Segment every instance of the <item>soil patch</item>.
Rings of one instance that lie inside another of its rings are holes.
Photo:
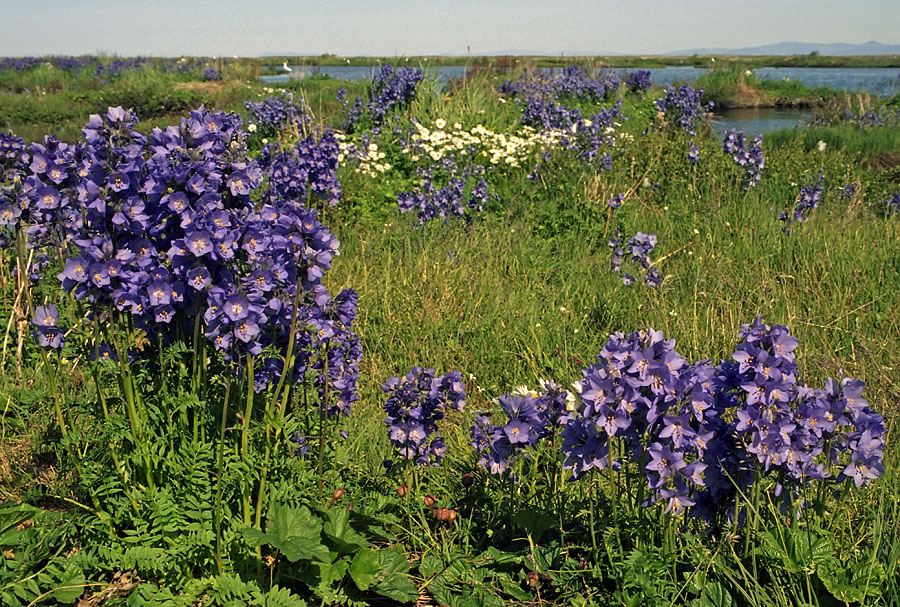
[[[180,82],[175,84],[175,88],[182,90],[192,91],[202,93],[216,93],[224,89],[228,85],[222,81],[190,81],[188,82]]]

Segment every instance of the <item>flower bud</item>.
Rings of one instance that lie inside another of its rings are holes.
[[[397,487],[397,492],[398,496],[402,498],[406,496],[408,492],[408,488],[406,484],[402,484]]]
[[[342,488],[340,488],[333,493],[332,498],[332,503],[334,503],[338,501],[345,494],[345,490]]]
[[[436,504],[438,500],[433,495],[429,494],[423,498],[424,505],[429,508],[433,508],[435,504]]]
[[[470,473],[465,473],[462,477],[462,482],[463,486],[467,488],[471,487],[474,483],[475,477],[474,479],[474,474]]]

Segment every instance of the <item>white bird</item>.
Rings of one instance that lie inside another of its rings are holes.
[[[287,72],[292,72],[292,68],[288,66],[287,62],[285,61],[284,60],[282,68]]]

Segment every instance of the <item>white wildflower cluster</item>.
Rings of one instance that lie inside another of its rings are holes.
[[[413,123],[417,131],[411,138],[409,147],[403,150],[414,162],[426,157],[436,162],[446,158],[469,157],[476,161],[485,161],[493,165],[520,167],[524,161],[533,155],[534,151],[557,145],[566,134],[562,131],[547,131],[539,132],[529,126],[525,126],[515,133],[499,133],[491,130],[480,124],[469,130],[463,129],[461,124],[455,122],[450,129],[445,129],[446,123],[442,118],[435,121],[435,128],[431,129],[420,123]]]
[[[374,178],[391,170],[393,165],[385,161],[386,155],[375,142],[359,145],[347,141],[345,135],[341,133],[335,133],[335,137],[338,141],[339,147],[338,162],[342,164],[349,158],[355,161],[355,172]]]
[[[538,130],[526,125],[511,133],[496,132],[480,124],[470,129],[464,129],[460,122],[448,126],[446,120],[437,118],[432,129],[414,120],[414,130],[402,152],[415,162],[425,159],[435,163],[445,159],[467,159],[479,164],[501,167],[518,168],[527,165],[535,153],[566,145],[581,127],[591,127],[591,120],[585,119],[566,130],[554,129]],[[375,177],[391,170],[392,165],[384,161],[385,156],[376,143],[355,143],[348,141],[344,134],[336,134],[340,147],[339,163],[352,159],[356,165],[356,172]],[[607,146],[616,146],[616,139],[623,142],[633,141],[633,135],[616,131],[611,125],[603,130]]]

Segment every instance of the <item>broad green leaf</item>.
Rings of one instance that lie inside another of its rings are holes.
[[[272,508],[265,533],[252,528],[242,530],[243,536],[252,547],[268,544],[279,550],[290,562],[305,560],[330,563],[333,559],[328,549],[321,542],[322,523],[306,507],[292,508],[278,505]]]
[[[257,547],[270,542],[269,536],[263,532],[254,528],[245,528],[240,531],[242,535],[250,547]]]
[[[765,531],[758,534],[770,556],[780,559],[785,568],[788,572],[797,573],[801,571],[801,568],[793,558],[793,554],[795,550],[793,543],[790,537],[786,535],[782,537],[777,537],[771,532]]]
[[[60,603],[68,604],[73,602],[84,594],[86,580],[80,569],[78,569],[63,577],[58,586],[60,589],[52,593],[52,599]]]
[[[832,557],[833,547],[831,541],[827,538],[820,538],[811,544],[810,555],[812,561],[818,564],[824,563],[830,561]]]
[[[352,528],[349,522],[350,514],[346,508],[333,508],[328,513],[329,520],[324,523],[323,531],[328,539],[331,540],[340,554],[350,554],[369,547],[369,542],[360,534]]]
[[[375,583],[376,575],[380,570],[381,566],[378,551],[370,549],[364,549],[355,555],[350,565],[349,574],[359,589],[364,591],[369,589]]]
[[[522,510],[517,513],[512,520],[514,524],[524,529],[526,533],[532,536],[533,541],[539,542],[541,537],[544,532],[552,528],[556,524],[553,519],[537,512],[530,510]]]
[[[402,603],[414,602],[418,597],[417,589],[410,579],[408,563],[402,554],[392,549],[382,549],[377,551],[381,570],[376,576],[377,585],[372,589],[377,593]]]
[[[283,539],[291,537],[315,539],[319,544],[322,522],[310,512],[307,507],[294,508],[278,505],[271,509],[269,525],[266,530],[267,534],[276,536]]]
[[[735,603],[729,592],[719,583],[712,583],[704,587],[701,597],[701,605],[704,607],[735,607]]]
[[[290,562],[295,562],[299,560],[306,560],[324,563],[331,563],[336,555],[329,551],[328,548],[320,543],[320,538],[310,538],[292,537],[279,544],[271,544],[279,549]]]
[[[421,560],[418,569],[421,576],[426,579],[430,578],[441,572],[444,568],[443,560],[439,556],[432,554],[425,554]]]

